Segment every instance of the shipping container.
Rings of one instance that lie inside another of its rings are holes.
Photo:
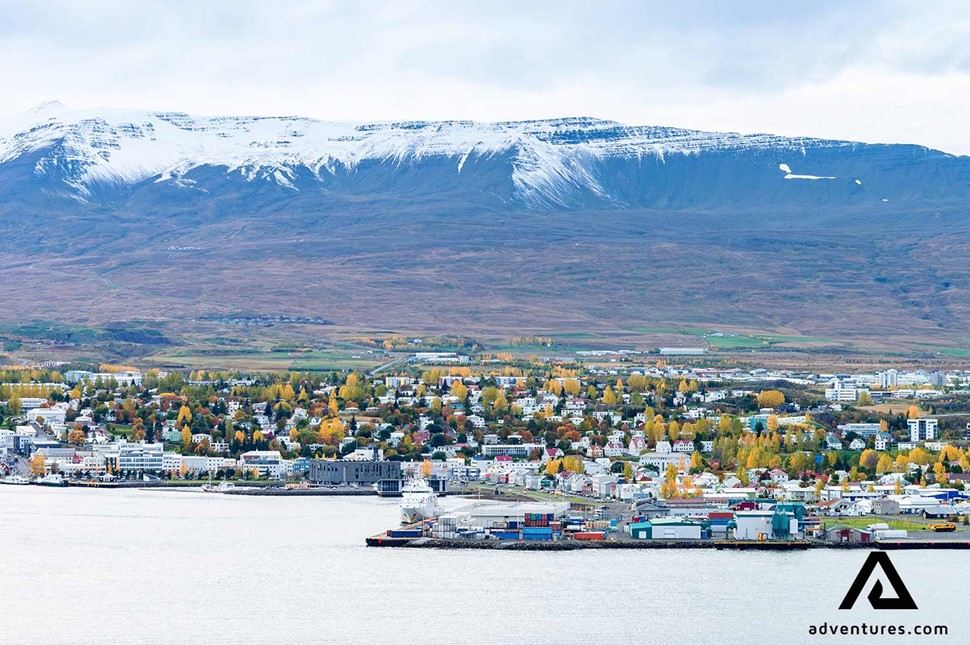
[[[418,529],[393,529],[388,532],[388,537],[393,538],[420,538],[423,534],[422,530]]]
[[[517,531],[507,531],[491,529],[490,534],[497,539],[504,540],[516,540],[520,539],[520,533]]]
[[[601,541],[606,539],[606,534],[602,531],[587,531],[575,533],[573,536],[575,540],[592,541]]]

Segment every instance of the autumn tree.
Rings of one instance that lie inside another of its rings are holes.
[[[865,449],[860,456],[860,465],[866,469],[871,471],[875,469],[879,462],[879,455],[873,449]]]
[[[46,461],[44,455],[39,453],[36,453],[30,457],[28,461],[30,475],[43,476],[46,472]]]
[[[876,467],[876,473],[881,474],[886,473],[891,471],[893,466],[893,461],[889,454],[883,452],[879,457]]]
[[[75,445],[79,445],[83,444],[85,440],[85,436],[84,432],[81,428],[75,427],[68,432],[68,442]]]
[[[431,475],[433,470],[433,466],[432,462],[426,459],[420,464],[420,472],[423,477],[427,478]]]
[[[694,451],[691,457],[690,466],[691,470],[703,468],[703,459],[699,451]]]
[[[777,408],[785,402],[785,397],[783,393],[777,390],[761,390],[757,396],[757,403],[760,408]]]
[[[602,401],[606,405],[614,405],[617,403],[617,399],[611,387],[607,386],[605,389]]]
[[[660,488],[660,496],[663,498],[670,498],[675,496],[677,492],[677,487],[676,480],[678,472],[676,466],[672,463],[668,463],[665,472],[664,480]]]
[[[909,462],[922,466],[929,465],[933,460],[933,456],[928,452],[920,447],[916,447],[911,450],[909,454]]]
[[[919,407],[914,404],[909,406],[907,413],[907,419],[916,419],[920,417],[920,412]]]
[[[585,471],[585,467],[583,459],[577,455],[571,455],[563,458],[563,469],[574,473],[583,474]]]
[[[458,398],[460,401],[464,402],[468,395],[468,388],[464,385],[462,381],[456,381],[451,387],[451,394]]]
[[[626,461],[624,465],[623,475],[627,482],[632,482],[634,477],[635,473],[634,467],[632,462]]]
[[[790,454],[788,461],[788,470],[791,475],[800,477],[809,467],[811,463],[810,457],[803,451],[798,451]]]
[[[562,464],[561,460],[555,459],[549,459],[546,465],[545,474],[550,476],[554,476],[561,470]]]

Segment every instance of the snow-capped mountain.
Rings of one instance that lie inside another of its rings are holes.
[[[303,193],[300,201],[347,196],[393,198],[444,198],[482,205],[541,210],[597,208],[714,208],[774,204],[818,205],[948,201],[970,197],[970,159],[911,145],[875,145],[818,139],[705,132],[666,127],[634,126],[588,118],[492,123],[459,121],[358,124],[289,117],[200,117],[179,113],[112,111],[72,111],[54,102],[0,123],[0,194],[32,202],[38,195],[103,205],[129,200],[137,193],[144,204],[163,194],[167,204],[181,195],[193,201],[239,189],[244,183],[251,198],[254,189],[274,195]]]

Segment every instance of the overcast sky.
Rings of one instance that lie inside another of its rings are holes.
[[[190,1],[86,0],[0,0],[0,113],[19,112],[47,100],[59,100],[69,107],[117,107],[213,114],[300,115],[339,120],[440,119],[508,120],[564,116],[594,116],[634,124],[674,125],[701,129],[807,135],[873,141],[920,143],[959,154],[970,154],[970,11],[962,1],[874,2],[647,1],[411,0],[194,0]]]

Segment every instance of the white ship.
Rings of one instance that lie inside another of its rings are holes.
[[[47,486],[62,487],[68,485],[68,481],[59,474],[57,473],[51,473],[35,481],[37,485]]]
[[[401,521],[404,525],[439,516],[441,511],[436,494],[425,479],[413,479],[404,485],[402,492],[402,499],[400,504],[401,512]]]
[[[4,484],[13,485],[26,485],[30,483],[28,479],[20,475],[12,475],[4,478],[0,479],[0,483]]]
[[[202,490],[205,492],[216,493],[228,493],[235,490],[236,488],[235,484],[227,481],[222,481],[217,485],[213,485],[211,482],[202,486]]]

